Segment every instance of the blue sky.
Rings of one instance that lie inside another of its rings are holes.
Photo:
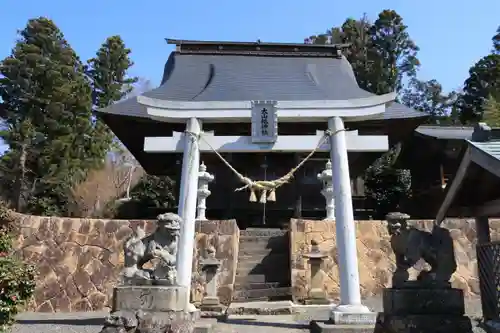
[[[90,58],[109,35],[120,34],[130,48],[135,65],[131,73],[149,79],[156,86],[160,82],[164,64],[173,48],[165,42],[164,38],[247,41],[302,42],[304,38],[340,24],[348,17],[359,18],[364,12],[373,20],[382,9],[394,9],[403,17],[411,36],[421,49],[419,55],[422,65],[419,75],[422,80],[436,79],[448,90],[459,88],[467,76],[469,67],[492,48],[491,38],[500,22],[500,0],[461,1],[443,0],[377,0],[331,1],[323,0],[257,0],[249,1],[211,0],[171,1],[149,0],[138,1],[124,0],[88,0],[84,1],[38,0],[16,0],[2,0],[2,10],[5,14],[0,21],[0,58],[7,56],[15,42],[17,29],[23,28],[29,18],[46,15],[56,22],[79,55],[84,59]]]

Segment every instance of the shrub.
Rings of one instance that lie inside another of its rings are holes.
[[[372,200],[375,206],[375,218],[379,218],[383,219],[387,213],[400,210],[402,203],[411,196],[411,175],[409,170],[395,168],[395,164],[401,150],[401,146],[397,145],[391,149],[368,168],[365,177],[365,183],[367,194]]]
[[[14,323],[14,319],[17,314],[29,301],[34,293],[35,285],[35,271],[34,266],[24,263],[14,255],[12,245],[13,240],[8,226],[0,224],[0,332],[7,332],[10,327]]]

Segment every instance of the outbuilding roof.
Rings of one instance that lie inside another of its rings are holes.
[[[488,211],[496,217],[500,212],[500,133],[490,128],[484,124],[478,124],[474,129],[472,137],[466,141],[462,151],[460,164],[451,182],[447,186],[445,196],[437,215],[436,222],[439,223],[445,218],[449,210],[454,210],[460,214],[467,214],[464,216],[476,215],[489,204]]]

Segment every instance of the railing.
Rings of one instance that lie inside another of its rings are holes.
[[[478,265],[478,269],[483,315],[484,319],[487,320],[498,319],[500,316],[500,244],[498,241],[476,245]]]

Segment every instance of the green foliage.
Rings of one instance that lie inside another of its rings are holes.
[[[370,31],[372,24],[365,15],[358,20],[349,18],[339,27],[333,27],[324,34],[313,36],[306,39],[306,43],[321,44],[351,44],[348,48],[344,50],[344,54],[351,64],[352,67],[359,85],[365,89],[370,86],[369,65],[368,55],[367,51],[370,46],[371,40]]]
[[[489,126],[496,127],[500,127],[500,103],[497,99],[492,96],[490,96],[486,102],[485,105],[484,111],[482,117],[482,121],[486,122]]]
[[[379,14],[377,19],[372,26],[370,30],[371,41],[368,51],[368,58],[372,63],[370,73],[371,78],[368,90],[376,94],[388,93],[401,90],[403,86],[402,82],[404,77],[415,77],[417,69],[420,65],[417,55],[419,49],[410,37],[407,30],[407,26],[403,22],[402,17],[393,10],[384,10]]]
[[[127,76],[128,69],[134,65],[129,56],[132,51],[126,47],[120,36],[111,36],[102,44],[95,57],[87,61],[86,73],[91,80],[92,92],[92,101],[94,113],[97,109],[106,107],[126,97],[133,90],[133,84],[137,82],[139,78]],[[108,152],[115,141],[114,136],[110,130],[101,119],[96,118],[95,127],[95,148],[104,152]]]
[[[89,60],[85,67],[52,20],[41,17],[29,20],[27,25],[19,34],[19,38],[10,56],[4,59],[0,65],[0,115],[6,128],[0,135],[9,146],[9,150],[0,160],[1,185],[6,200],[19,212],[44,215],[67,215],[71,198],[72,188],[87,177],[89,171],[101,167],[113,143],[113,135],[104,123],[94,117],[94,111],[98,108],[107,106],[123,98],[130,90],[136,79],[127,77],[126,72],[132,64],[129,58],[129,51],[119,36],[109,37],[98,51],[95,58]]]
[[[4,59],[0,66],[0,95],[3,101],[1,117],[7,129],[1,135],[9,146],[8,159],[2,159],[1,163],[10,160],[10,164],[1,166],[3,170],[13,169],[3,175],[7,182],[15,185],[10,200],[18,210],[22,211],[29,207],[39,207],[38,200],[46,201],[45,197],[50,197],[53,204],[58,207],[62,207],[67,194],[67,181],[76,181],[84,179],[87,170],[99,164],[104,156],[93,153],[92,144],[93,128],[91,118],[90,84],[83,73],[83,65],[56,25],[50,19],[38,18],[29,21],[25,29],[19,32],[20,37],[10,56]],[[45,213],[35,209],[34,213]]]
[[[393,167],[396,161],[400,151],[400,146],[398,145],[382,156],[372,165],[367,170],[365,176],[365,185],[368,196],[373,200],[375,207],[376,218],[383,218],[387,213],[399,210],[402,203],[411,196],[411,175],[409,170],[403,169],[398,169]]]
[[[497,29],[496,33],[493,37],[492,39],[493,43],[493,48],[492,53],[500,54],[500,25]]]
[[[481,119],[481,116],[486,102],[490,95],[496,96],[496,95],[500,94],[500,54],[490,54],[479,60],[469,71],[469,78],[465,81],[464,86],[463,93],[458,101],[460,110],[460,120],[464,123],[474,123]]]
[[[35,279],[36,275],[34,266],[24,263],[13,254],[12,243],[12,237],[7,231],[5,227],[0,227],[0,332],[8,332],[10,326],[14,323],[14,319],[17,314],[29,301],[33,295],[35,287]]]
[[[176,202],[174,192],[175,183],[169,176],[154,176],[145,174],[140,180],[130,191],[130,200],[111,202],[104,208],[103,217],[108,218],[128,219],[145,218],[152,218],[156,216],[158,212],[164,212],[175,208]]]
[[[474,123],[480,120],[488,100],[492,96],[496,99],[500,98],[500,26],[496,34],[492,39],[493,43],[493,49],[491,53],[482,58],[469,69],[469,76],[464,83],[463,92],[457,102],[460,114],[460,119],[462,123]]]
[[[453,115],[453,108],[456,102],[457,94],[453,92],[446,94],[444,93],[441,85],[436,80],[424,81],[413,78],[409,83],[409,85],[403,89],[401,96],[402,103],[411,108],[429,114],[430,116],[427,122],[431,124],[440,124],[449,117]]]
[[[173,194],[173,188],[175,184],[173,180],[167,176],[159,176],[145,175],[141,180],[131,191],[131,198],[140,204],[141,206],[157,208],[171,208],[175,202],[175,198]]]
[[[418,48],[409,36],[406,25],[404,25],[402,17],[393,10],[383,10],[373,24],[364,16],[358,20],[350,18],[345,21],[341,27],[335,27],[320,35],[309,37],[306,42],[315,44],[344,43],[351,44],[344,53],[351,64],[359,85],[364,89],[376,94],[382,94],[401,90],[403,78],[408,77],[414,77],[420,64],[417,57]]]

